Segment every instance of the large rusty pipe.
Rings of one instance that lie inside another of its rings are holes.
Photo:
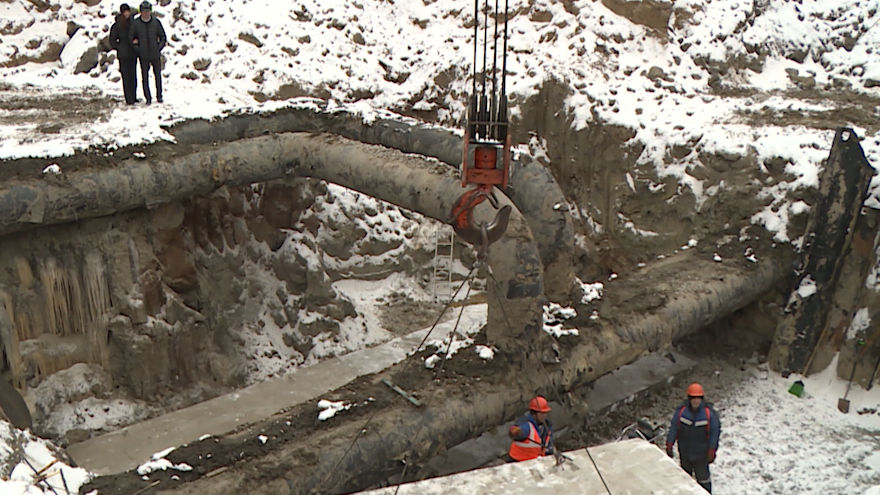
[[[366,120],[363,116],[345,110],[325,111],[319,104],[308,103],[270,113],[233,115],[216,121],[193,120],[180,123],[168,129],[179,144],[208,144],[214,142],[227,142],[269,133],[288,132],[317,132],[334,134],[364,143],[375,144],[411,153],[435,158],[453,168],[459,168],[462,159],[463,141],[461,134],[448,128],[388,114],[384,117]],[[545,293],[552,301],[567,302],[574,278],[572,254],[574,250],[574,230],[564,194],[548,168],[527,155],[513,154],[509,187],[510,198],[528,222],[539,249],[544,267]]]
[[[152,206],[210,192],[225,185],[234,186],[298,176],[318,178],[350,188],[444,222],[448,222],[452,206],[463,191],[453,170],[435,161],[384,147],[369,145],[328,134],[286,133],[242,140],[218,146],[207,146],[201,151],[167,160],[126,160],[117,167],[92,170],[5,185],[0,190],[0,235],[40,225],[49,225],[108,215],[137,208]],[[502,347],[524,332],[537,329],[543,290],[541,258],[526,220],[514,207],[505,236],[491,247],[488,262],[500,280],[503,297],[511,302],[518,329],[513,336],[506,331],[503,317],[497,304],[490,307],[489,332],[494,344]],[[495,211],[485,203],[475,208],[476,221],[491,221]],[[514,205],[502,194],[497,194],[502,205]]]

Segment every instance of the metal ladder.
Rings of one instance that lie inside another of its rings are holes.
[[[438,231],[435,237],[435,251],[433,276],[431,282],[431,288],[432,300],[435,302],[447,302],[451,295],[452,283],[452,272],[454,264],[453,250],[454,242],[454,233],[451,228],[445,228]]]

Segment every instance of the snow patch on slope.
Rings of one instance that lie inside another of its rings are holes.
[[[432,335],[440,335],[444,337],[429,339],[424,346],[436,348],[436,352],[425,359],[426,368],[432,368],[443,359],[449,359],[461,350],[474,345],[474,336],[485,327],[488,317],[488,304],[482,303],[463,306],[459,309],[458,314],[451,319],[437,324]],[[476,349],[479,354],[481,349]]]
[[[63,494],[65,489],[64,480],[72,493],[77,493],[80,487],[89,481],[94,476],[86,470],[69,466],[67,458],[58,447],[45,440],[39,438],[29,432],[18,430],[4,420],[0,420],[0,489],[0,493],[14,495],[42,495],[53,490]],[[46,468],[46,479],[37,486],[34,482],[35,478],[34,468],[39,471]]]
[[[862,493],[880,486],[880,475],[875,467],[880,429],[880,415],[875,411],[880,404],[880,389],[865,390],[854,384],[847,397],[852,403],[850,414],[842,414],[836,407],[838,399],[844,396],[848,383],[836,376],[837,357],[823,372],[805,378],[795,375],[786,379],[774,373],[756,370],[752,379],[734,385],[728,397],[714,404],[722,416],[723,428],[718,457],[713,467],[713,493],[728,495],[744,493],[754,494],[797,493],[807,495],[823,495],[831,493]],[[797,378],[805,382],[806,397],[799,398],[786,391]],[[857,412],[873,408],[874,412],[861,414]],[[755,432],[760,432],[761,440],[756,442]]]

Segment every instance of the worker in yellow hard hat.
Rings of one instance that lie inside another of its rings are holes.
[[[553,434],[552,425],[547,416],[551,409],[546,399],[541,396],[537,396],[529,402],[529,413],[519,418],[509,430],[512,441],[508,454],[512,461],[523,461],[537,458],[541,456],[553,454]]]

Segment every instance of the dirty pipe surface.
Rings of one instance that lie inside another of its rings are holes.
[[[302,132],[333,134],[365,143],[378,145],[428,157],[433,157],[454,169],[459,169],[463,156],[463,137],[456,130],[416,121],[402,116],[365,120],[365,116],[343,110],[326,111],[312,103],[303,106],[281,109],[271,113],[233,115],[217,121],[191,120],[173,126],[169,130],[179,144],[206,144],[232,141],[271,133]],[[513,153],[508,194],[515,205],[527,220],[539,249],[544,267],[545,293],[553,301],[567,303],[574,280],[571,257],[574,251],[574,231],[568,203],[561,189],[549,169],[528,155]]]
[[[0,235],[34,227],[75,221],[143,207],[150,208],[160,204],[208,193],[226,185],[235,186],[299,176],[323,179],[417,212],[445,223],[449,221],[453,204],[463,192],[454,170],[447,166],[425,158],[378,146],[369,145],[328,134],[287,133],[241,140],[218,146],[205,146],[202,151],[164,161],[126,160],[116,168],[81,172],[6,185],[0,189]],[[541,257],[527,222],[506,196],[497,193],[501,206],[512,205],[513,209],[506,233],[490,250],[488,261],[500,283],[500,289],[490,285],[490,291],[498,290],[512,308],[506,318],[497,304],[489,304],[489,336],[495,346],[516,345],[516,337],[539,327],[543,289]],[[485,202],[475,209],[474,220],[488,222],[494,218],[494,210]],[[512,336],[504,323],[507,318],[517,323],[518,330]]]
[[[525,373],[515,367],[509,369],[511,379],[500,384],[474,383],[466,392],[455,387],[449,390],[420,391],[425,399],[423,408],[417,409],[402,403],[386,405],[374,418],[372,424],[385,426],[368,428],[352,450],[348,451],[352,439],[363,425],[362,421],[353,421],[335,430],[323,431],[294,443],[289,443],[240,469],[234,468],[211,478],[201,478],[178,487],[169,487],[156,491],[163,494],[202,494],[234,495],[246,491],[254,495],[284,493],[303,495],[347,493],[363,489],[400,472],[402,457],[413,463],[425,462],[435,452],[440,452],[469,438],[473,438],[522,412],[523,406],[534,393],[541,392],[552,398],[555,394],[588,383],[647,352],[660,348],[673,340],[701,329],[756,300],[780,281],[783,271],[772,260],[760,261],[756,267],[732,263],[726,266],[686,254],[666,260],[658,269],[670,275],[660,288],[647,287],[647,278],[634,277],[627,282],[648,292],[656,289],[667,291],[666,303],[647,314],[633,314],[624,304],[611,309],[624,316],[582,330],[580,342],[563,352],[561,363],[547,366],[547,374],[541,373],[537,359],[525,365],[532,371]],[[301,464],[302,452],[319,452],[317,462],[306,466]]]

